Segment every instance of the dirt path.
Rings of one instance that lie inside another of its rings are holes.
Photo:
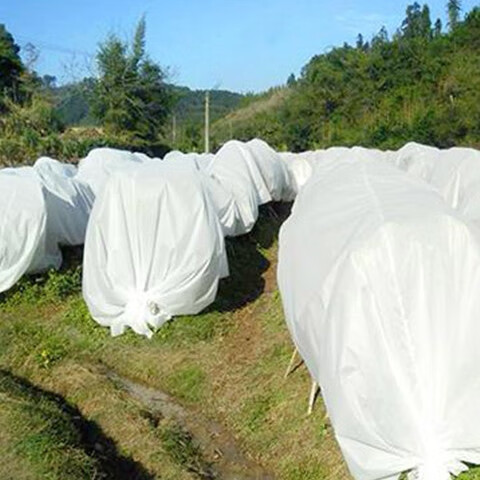
[[[158,417],[172,421],[190,434],[195,442],[200,448],[202,455],[208,464],[211,474],[199,475],[205,478],[213,478],[225,480],[273,480],[274,476],[267,472],[260,466],[244,456],[233,437],[217,422],[201,418],[198,414],[189,411],[175,401],[172,397],[157,389],[150,388],[120,376],[108,369],[104,374],[112,381],[148,410],[153,418]]]

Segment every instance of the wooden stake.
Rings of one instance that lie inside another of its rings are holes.
[[[297,348],[295,348],[291,357],[289,364],[285,373],[284,378],[287,378],[293,369],[298,351]]]
[[[311,415],[313,411],[313,407],[315,402],[316,396],[317,393],[319,388],[318,384],[314,381],[312,381],[312,383],[309,400],[308,409],[308,415]]]

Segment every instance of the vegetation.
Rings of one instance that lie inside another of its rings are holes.
[[[319,400],[311,418],[306,415],[310,381],[308,372],[302,366],[286,380],[282,378],[293,348],[283,319],[281,303],[275,280],[278,229],[289,212],[288,205],[262,208],[260,220],[251,234],[227,241],[232,276],[222,281],[217,300],[208,310],[197,316],[177,318],[160,329],[151,341],[130,333],[116,339],[92,320],[81,297],[79,255],[66,251],[66,265],[62,271],[23,280],[2,298],[0,305],[0,367],[11,378],[25,386],[26,396],[20,397],[14,386],[0,386],[0,395],[8,395],[8,410],[0,409],[0,452],[11,461],[0,464],[0,477],[6,479],[81,478],[81,472],[99,471],[98,477],[86,475],[82,478],[99,478],[117,463],[125,469],[104,477],[118,480],[135,478],[142,479],[268,478],[267,474],[253,475],[257,468],[280,479],[292,480],[317,479],[339,480],[349,478]],[[132,395],[113,379],[110,372],[153,390],[152,398],[162,398],[165,392],[173,401],[173,419],[148,401]],[[222,467],[232,463],[238,466],[238,475],[223,475]],[[28,409],[28,417],[23,410],[12,416],[12,408]],[[212,446],[201,441],[202,433],[211,442]],[[35,447],[23,448],[26,441]],[[238,450],[232,460],[231,450]],[[62,435],[55,428],[61,425]],[[27,440],[36,434],[35,441]]]
[[[206,91],[202,90],[192,90],[186,87],[180,87],[171,85],[172,93],[176,99],[176,103],[172,113],[172,125],[170,131],[170,143],[173,148],[179,149],[185,151],[203,151],[203,135],[205,108],[205,97]],[[245,97],[243,95],[223,90],[213,89],[209,91],[210,101],[210,120],[213,122],[223,117],[232,111],[240,105]]]
[[[460,144],[474,146],[480,145],[480,47],[480,8],[475,8],[460,20],[460,2],[448,1],[449,31],[443,33],[440,19],[432,24],[428,6],[415,3],[407,7],[405,20],[391,38],[384,28],[367,43],[360,34],[355,46],[344,45],[325,54],[314,56],[303,69],[300,77],[294,80],[291,76],[282,101],[251,115],[242,115],[241,111],[216,123],[214,130],[218,144],[224,141],[226,129],[231,128],[234,137],[245,139],[260,135],[278,149],[287,148],[295,151],[326,147],[337,144],[389,148],[398,148],[410,140],[445,147]],[[253,104],[246,109],[252,111]]]
[[[90,100],[94,114],[104,125],[106,133],[119,134],[129,133],[136,137],[149,140],[157,140],[162,127],[165,123],[171,106],[171,99],[167,88],[164,82],[166,75],[159,65],[146,56],[145,45],[145,36],[146,26],[145,17],[139,21],[131,46],[112,33],[100,46],[97,56],[97,66],[99,74]]]
[[[20,49],[15,43],[11,34],[6,30],[5,25],[0,24],[0,90],[3,94],[0,100],[0,112],[5,111],[6,107],[4,104],[6,98],[18,99],[20,95],[20,81],[21,77],[24,72],[24,67],[19,55]]]
[[[98,78],[85,78],[78,82],[57,86],[55,77],[50,75],[39,76],[33,71],[38,53],[31,44],[24,63],[19,56],[20,49],[4,25],[0,25],[0,165],[12,165],[32,162],[41,155],[49,155],[64,161],[72,161],[86,155],[91,148],[106,146],[141,151],[154,156],[163,156],[171,147],[186,150],[199,150],[203,148],[203,127],[205,91],[196,91],[166,83],[167,73],[147,56],[145,44],[146,22],[142,17],[130,44],[113,34],[100,44],[97,56]],[[211,120],[216,120],[237,107],[243,95],[221,90],[211,90],[210,94],[211,102]]]
[[[30,45],[26,61],[22,62],[18,47],[4,26],[0,25],[0,125],[0,165],[12,165],[32,162],[41,155],[49,155],[64,161],[72,161],[86,155],[93,147],[106,146],[141,151],[154,156],[163,156],[169,148],[164,144],[161,133],[171,106],[171,95],[164,81],[165,76],[160,67],[148,58],[145,51],[145,19],[139,22],[132,45],[128,45],[113,35],[100,45],[97,58],[99,74],[98,79],[85,79],[79,83],[60,87],[55,87],[55,77],[46,75],[41,79],[34,70],[37,54],[34,47]],[[65,128],[75,122],[90,124],[92,128]]]

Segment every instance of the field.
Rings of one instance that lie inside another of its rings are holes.
[[[2,298],[0,309],[0,478],[6,480],[131,479],[235,479],[338,480],[351,478],[342,459],[320,397],[311,416],[306,415],[311,378],[302,364],[285,380],[284,373],[293,349],[285,324],[275,277],[278,229],[290,210],[285,204],[262,207],[260,218],[252,234],[227,241],[231,276],[222,282],[216,303],[199,316],[178,318],[158,331],[151,341],[129,333],[116,339],[91,319],[81,297],[81,251],[68,251],[63,271],[23,280]],[[480,472],[472,470],[461,479],[480,479]]]

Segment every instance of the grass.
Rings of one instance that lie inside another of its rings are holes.
[[[184,425],[163,418],[120,388],[104,374],[108,370],[139,383],[168,393],[201,424],[215,419],[234,438],[246,458],[279,479],[294,480],[316,479],[339,480],[350,478],[319,400],[311,417],[306,415],[310,381],[306,368],[300,367],[285,381],[283,375],[293,347],[284,323],[280,297],[275,280],[278,228],[288,211],[278,207],[274,210],[264,209],[255,230],[247,236],[227,241],[232,276],[221,283],[217,301],[199,316],[176,318],[158,331],[151,341],[130,332],[116,339],[92,320],[81,298],[78,251],[68,255],[64,271],[23,280],[2,298],[0,305],[0,369],[8,374],[0,383],[0,454],[7,460],[0,464],[0,478],[13,480],[98,478],[183,480],[210,478],[210,465],[216,465],[215,453],[204,451],[196,444],[195,437]],[[466,480],[480,479],[478,470],[472,470],[459,478]]]
[[[16,468],[26,461],[29,467],[44,478],[54,480],[66,478],[75,479],[100,478],[101,469],[98,461],[86,453],[81,444],[81,435],[71,417],[49,396],[40,394],[31,386],[2,370],[0,374],[0,396],[2,403],[1,417],[2,432],[9,440],[6,453],[11,459],[8,465],[3,464],[0,468],[2,478],[13,477],[12,472],[4,471],[14,463]],[[20,476],[31,476],[24,471]],[[14,474],[19,475],[18,471]]]
[[[189,432],[177,425],[173,425],[166,428],[160,433],[160,437],[167,452],[174,461],[188,471],[192,473],[197,477],[201,479],[208,480],[214,479],[215,475],[212,470],[210,465],[203,459],[201,451],[192,438]]]

